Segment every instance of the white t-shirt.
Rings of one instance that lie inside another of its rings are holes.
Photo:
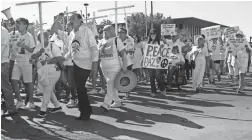
[[[1,63],[8,62],[9,62],[9,50],[10,52],[9,42],[10,38],[8,30],[2,26],[1,27]]]
[[[74,38],[73,39],[74,35],[72,31],[68,36],[68,33],[63,31],[60,31],[59,29],[58,33],[60,38],[64,43],[64,48],[61,50],[65,50],[65,47],[69,48],[68,49],[68,53],[65,54],[66,61],[65,59],[64,64],[66,66],[71,66],[73,65],[71,57],[68,57],[71,53],[72,50],[71,45],[72,42]]]
[[[212,52],[212,53],[211,57],[213,61],[220,60],[221,60],[220,49],[220,42],[219,41],[215,42],[211,41],[209,45],[210,45],[209,48]]]
[[[103,39],[102,39],[98,45],[99,52],[99,56],[101,60],[101,65],[102,69],[109,69],[114,66],[119,65],[121,66],[123,64],[119,64],[121,63],[118,54],[118,50],[119,52],[122,51],[124,48],[125,50],[125,47],[122,42],[121,39],[117,38],[117,46],[116,48],[115,41],[115,37],[107,40]]]
[[[37,67],[38,69],[42,66],[41,61],[48,60],[54,57],[62,56],[61,53],[60,47],[55,44],[56,43],[49,42],[48,46],[47,46],[44,48],[45,50],[44,54],[43,52],[42,54],[38,59]],[[33,53],[35,54],[40,51],[41,47],[42,49],[42,45],[40,42],[36,48]]]
[[[136,43],[134,46],[135,49],[133,63],[133,68],[141,68],[141,60],[143,56],[143,54],[142,50],[144,47],[142,43],[140,42],[141,43]]]
[[[9,52],[11,52],[10,56],[10,60],[13,60],[13,62],[16,58],[17,53],[18,55],[18,49],[16,44],[17,44],[19,36],[20,36],[20,33],[17,31],[16,30],[14,34],[13,35],[13,31],[9,33],[10,37],[10,47],[11,51]]]
[[[123,44],[125,47],[128,59],[127,60],[127,66],[129,66],[133,64],[134,54],[134,49],[135,51],[134,44],[134,39],[132,37],[128,36],[127,37],[125,41],[123,41]]]
[[[171,53],[169,56],[168,62],[169,66],[176,66],[176,64],[180,62],[184,62],[185,64],[185,61],[183,55],[179,53],[175,54]]]
[[[26,50],[27,49],[22,49],[22,48],[17,46],[18,54],[17,54],[15,62],[18,64],[22,65],[25,64],[23,65],[29,64],[29,61],[31,57],[32,53]],[[28,32],[26,34],[22,35],[19,36],[18,41],[19,42],[23,43],[30,48],[35,48],[36,45],[35,44],[33,36]]]
[[[195,60],[195,63],[204,62],[205,62],[206,58],[205,60],[205,57],[209,56],[208,48],[205,46],[202,48],[196,48],[196,49],[193,53],[193,60]]]

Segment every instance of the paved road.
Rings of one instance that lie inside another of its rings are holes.
[[[48,114],[44,120],[36,116],[39,110],[40,102],[41,97],[36,97],[36,105],[38,106],[35,111],[20,110],[19,116],[11,118],[1,118],[1,133],[1,138],[5,140],[13,140],[17,139],[32,140],[108,140],[112,139],[117,140],[203,140],[252,140],[252,79],[250,74],[246,78],[247,87],[245,90],[247,95],[239,95],[235,93],[234,87],[228,86],[227,79],[223,79],[223,81],[214,85],[205,85],[205,89],[204,93],[195,94],[191,89],[191,84],[183,87],[184,91],[179,92],[175,90],[171,92],[166,96],[160,95],[153,99],[146,94],[150,92],[149,86],[138,86],[132,93],[131,100],[125,102],[123,107],[111,110],[105,114],[99,107],[103,100],[104,95],[90,95],[90,98],[94,113],[91,120],[87,122],[79,121],[74,120],[74,116],[78,116],[79,114],[76,108],[72,109],[66,108],[64,103],[62,105],[64,112],[55,114]]]

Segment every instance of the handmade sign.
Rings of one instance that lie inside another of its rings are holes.
[[[144,56],[142,60],[142,67],[146,68],[157,69],[167,69],[168,67],[168,61],[170,49],[168,46],[164,45],[157,45],[147,44],[144,49]]]
[[[220,25],[216,25],[218,26],[212,26],[204,28],[201,29],[201,34],[204,34],[206,38],[206,39],[211,40],[209,39],[217,38],[221,37],[221,30]]]
[[[176,35],[176,29],[175,31],[176,27],[176,24],[161,24],[161,35]]]
[[[224,30],[224,34],[226,38],[228,38],[232,36],[233,34],[237,33],[238,29],[239,31],[239,26],[234,26],[236,27],[226,28]]]

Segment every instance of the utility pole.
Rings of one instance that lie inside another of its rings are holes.
[[[117,37],[117,29],[118,31],[117,26],[117,14],[118,16],[117,11],[119,9],[131,8],[135,6],[134,5],[121,7],[117,7],[117,1],[115,1],[115,8],[111,8],[107,9],[98,10],[98,12],[106,11],[115,10],[115,33]]]
[[[147,38],[148,34],[148,21],[147,16],[148,18],[147,11],[147,2],[145,0],[145,18],[146,16],[145,20],[146,30],[146,34],[145,34]]]
[[[153,28],[153,1],[151,1],[151,28]]]
[[[55,2],[53,1],[37,1],[35,2],[31,2],[21,3],[17,3],[16,6],[28,5],[33,4],[38,4],[39,12],[39,17],[40,25],[40,29],[41,37],[40,35],[42,47],[44,47],[44,43],[42,42],[44,42],[43,29],[42,13],[42,3]]]

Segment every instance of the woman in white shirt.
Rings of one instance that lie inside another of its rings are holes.
[[[144,47],[141,41],[139,36],[137,35],[135,35],[134,40],[135,42],[134,47],[135,51],[134,52],[133,67],[133,72],[137,75],[138,79],[138,81],[140,81],[142,76],[141,61],[141,60],[143,56],[143,49]]]
[[[171,89],[172,81],[172,76],[175,72],[178,73],[179,71],[179,67],[177,67],[185,64],[185,60],[183,56],[179,51],[179,47],[177,46],[173,46],[171,54],[169,55],[168,64],[169,64],[168,67],[168,73],[167,77],[168,89]],[[176,78],[178,78],[178,74],[176,74]],[[179,84],[178,87],[180,90]]]
[[[103,38],[98,45],[100,59],[101,59],[100,65],[107,83],[107,93],[105,97],[104,102],[100,107],[106,111],[107,111],[112,107],[119,107],[122,105],[121,100],[118,95],[118,90],[115,88],[114,83],[115,79],[117,75],[120,71],[122,68],[126,73],[127,69],[127,61],[126,50],[120,38],[116,37],[114,27],[110,25],[108,25],[104,27],[103,32],[104,37]],[[123,64],[121,64],[119,57],[120,53],[123,59]],[[114,101],[114,102],[111,106],[112,101]]]
[[[38,66],[38,81],[40,85],[41,83],[43,90],[43,99],[41,107],[38,116],[43,117],[47,116],[46,115],[47,106],[48,106],[50,101],[51,101],[55,108],[52,109],[51,113],[55,113],[61,111],[62,109],[55,95],[54,91],[54,87],[59,78],[61,73],[60,70],[61,69],[60,65],[63,66],[63,63],[64,59],[61,54],[60,48],[53,42],[49,42],[45,32],[44,35],[44,44],[45,48],[42,48],[35,50],[34,55],[31,57],[36,58],[38,58],[39,63]],[[39,33],[38,39],[40,42],[40,35]],[[41,43],[38,45],[42,46]]]
[[[198,46],[196,50],[192,53],[195,64],[195,68],[193,72],[193,89],[195,89],[197,94],[202,88],[203,79],[205,72],[205,70],[206,68],[208,72],[209,66],[209,55],[207,47],[204,45],[204,41],[205,42],[203,37],[199,37],[197,40],[198,44]]]

